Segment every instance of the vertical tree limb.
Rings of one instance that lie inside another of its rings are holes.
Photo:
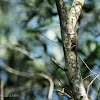
[[[4,100],[4,80],[1,80],[1,100]]]
[[[56,2],[56,4],[58,12],[60,22],[61,34],[62,38],[63,46],[65,61],[67,72],[66,72],[68,80],[69,85],[71,92],[70,90],[71,95],[74,99],[75,100],[88,100],[88,99],[83,83],[82,77],[81,75],[79,63],[78,63],[76,67],[76,57],[75,53],[71,51],[71,38],[74,36],[68,34],[74,34],[75,31],[74,30],[77,22],[79,18],[80,12],[81,14],[82,7],[84,4],[85,0],[74,0],[74,1],[70,10],[69,16],[68,14],[67,16],[67,11],[65,5],[64,0],[55,0]]]

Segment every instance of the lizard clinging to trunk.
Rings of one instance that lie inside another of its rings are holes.
[[[72,47],[72,51],[75,51],[76,59],[76,65],[77,67],[77,63],[78,51],[78,37],[76,31],[73,35],[72,33],[73,36],[71,40],[72,45],[71,43]]]

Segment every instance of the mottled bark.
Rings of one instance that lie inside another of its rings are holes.
[[[64,55],[65,59],[66,69],[67,71],[66,72],[68,80],[68,82],[70,90],[70,94],[74,100],[88,100],[88,99],[83,83],[81,74],[80,69],[79,62],[76,67],[76,57],[75,53],[71,51],[71,37],[72,39],[73,35],[68,35],[70,34],[74,34],[75,31],[74,30],[80,14],[82,9],[83,3],[84,5],[85,0],[74,0],[74,1],[70,10],[70,12],[68,15],[67,12],[64,1],[62,0],[55,0],[56,2],[56,4],[58,12],[60,23],[61,33],[63,45]]]

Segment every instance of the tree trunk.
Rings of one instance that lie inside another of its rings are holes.
[[[82,9],[82,7],[84,4],[85,0],[74,0],[74,1],[70,10],[70,12],[71,13],[67,14],[67,10],[65,6],[65,4],[63,0],[55,0],[56,2],[56,4],[58,12],[60,23],[61,33],[63,45],[64,54],[66,67],[66,73],[68,80],[69,87],[70,89],[70,93],[71,97],[75,100],[88,100],[88,99],[83,83],[82,77],[81,75],[79,63],[76,63],[78,62],[78,58],[76,62],[76,60],[77,55],[75,55],[75,53],[71,51],[71,39],[73,38],[73,34],[76,32],[74,30],[80,14]]]

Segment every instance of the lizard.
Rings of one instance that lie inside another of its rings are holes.
[[[77,68],[77,63],[78,51],[78,36],[76,32],[73,34],[72,33],[73,36],[71,40],[71,46],[72,46],[71,50],[74,51],[75,51],[76,59],[76,66]]]
[[[74,34],[70,34],[74,36],[72,37],[71,41],[72,45],[71,43],[72,49],[71,47],[72,51],[75,51],[76,59],[76,68],[77,66],[78,59],[76,58],[79,57],[88,69],[92,74],[94,74],[89,67],[82,58],[82,57],[78,55],[78,36],[76,32]],[[100,80],[98,78],[97,79],[100,83]],[[94,76],[96,77],[95,74]]]

